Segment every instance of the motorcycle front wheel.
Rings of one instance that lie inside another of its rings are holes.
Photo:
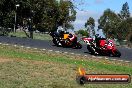
[[[79,43],[77,43],[76,46],[77,49],[81,49],[82,47],[83,46]]]
[[[121,55],[120,51],[116,50],[113,52],[112,53],[114,57],[120,57]]]

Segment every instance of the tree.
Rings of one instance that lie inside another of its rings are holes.
[[[15,10],[14,0],[0,0],[0,34],[4,35],[8,35],[8,34],[11,30],[12,29],[13,29],[15,21],[14,20],[14,8]]]
[[[103,31],[103,32],[107,38],[113,37],[111,38],[117,38],[117,34],[116,36],[118,25],[119,27],[120,21],[119,16],[111,10],[109,9],[108,9],[104,11],[103,15],[99,18],[98,22],[99,24],[98,29],[102,29]]]
[[[120,24],[117,31],[117,35],[119,40],[124,40],[124,39],[129,41],[132,42],[132,17],[130,18],[128,18],[120,23]]]
[[[76,11],[74,9],[73,3],[70,1],[65,1],[61,0],[59,4],[57,1],[53,0],[35,0],[31,2],[34,4],[30,6],[32,6],[31,8],[35,11],[35,15],[33,19],[33,21],[35,25],[36,29],[42,32],[44,31],[48,31],[57,30],[58,26],[64,26],[62,27],[66,29],[65,30],[69,28],[73,28],[73,25],[71,24],[74,20],[75,22],[76,16]]]
[[[15,10],[14,0],[1,0],[0,3],[0,26],[7,28],[13,28],[14,20],[13,22],[14,16],[14,8]]]
[[[124,4],[123,3],[122,9],[123,10],[121,10],[119,15],[121,19],[126,19],[130,17],[129,6],[127,2]]]
[[[15,17],[15,13],[17,13],[17,24],[19,24],[21,26],[25,26],[29,27],[30,36],[24,29],[24,31],[28,37],[33,37],[33,31],[37,29],[38,30],[41,32],[55,30],[57,30],[58,26],[62,26],[66,29],[71,28],[73,29],[74,28],[72,24],[73,20],[74,22],[76,18],[76,12],[75,10],[72,2],[68,0],[61,0],[59,4],[56,0],[1,0],[0,3],[0,26],[11,27],[15,24],[14,17]],[[19,8],[16,9],[16,4],[18,4],[20,5]]]
[[[88,30],[84,30],[82,29],[77,32],[77,33],[82,35],[83,36],[88,36],[89,35],[87,31]]]
[[[132,18],[130,16],[129,7],[127,1],[124,5],[123,3],[122,10],[120,12],[119,16],[121,19],[121,21],[118,27],[117,34],[118,39],[121,40],[127,40],[131,42],[132,34],[132,28],[131,30],[132,26],[131,23],[132,25]]]
[[[71,24],[74,20],[75,22],[76,16],[76,11],[74,9],[73,3],[71,1],[67,1],[61,0],[59,4],[56,0],[36,0],[36,3],[34,0],[34,4],[35,6],[33,7],[37,7],[34,9],[36,9],[36,13],[34,18],[36,26],[36,29],[42,32],[45,31],[52,31],[57,30],[58,26],[62,26],[65,30],[69,28],[73,29],[73,25]]]
[[[90,17],[89,18],[85,24],[85,29],[86,27],[91,37],[95,36],[95,32],[94,28],[95,26],[95,22],[94,18]]]
[[[38,3],[33,5],[36,5],[33,7],[36,7],[36,13],[34,19],[34,21],[36,25],[36,29],[40,31],[41,32],[55,30],[57,29],[57,20],[59,16],[58,7],[58,3],[54,0],[48,0],[50,1],[44,0],[38,0],[40,1],[36,0],[36,2],[34,3]]]
[[[76,11],[75,11],[73,3],[69,0],[70,1],[67,0],[63,1],[65,0],[61,0],[59,6],[59,14],[60,12],[59,17],[57,20],[58,27],[59,26],[61,26],[66,30],[70,28],[73,29],[74,28],[72,24],[72,22],[74,22],[76,18]]]

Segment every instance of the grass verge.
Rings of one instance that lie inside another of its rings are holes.
[[[36,33],[34,33],[34,39],[45,40],[52,40],[51,36],[48,34]],[[11,32],[13,33],[9,33],[9,36],[24,37],[27,37],[23,31],[18,31],[15,33]]]
[[[21,88],[54,88],[113,88],[132,88],[132,83],[128,84],[90,84],[82,86],[78,85],[76,82],[76,76],[77,70],[79,66],[83,66],[86,69],[87,73],[94,74],[113,74],[115,73],[120,74],[118,73],[128,74],[132,75],[132,63],[128,63],[113,61],[102,59],[98,59],[81,56],[72,56],[67,54],[51,52],[44,51],[31,49],[21,48],[17,47],[0,45],[0,88],[16,88],[20,87]]]

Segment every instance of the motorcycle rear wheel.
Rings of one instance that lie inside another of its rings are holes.
[[[62,46],[58,43],[60,42],[58,42],[54,39],[52,40],[56,47],[57,45],[57,47]]]
[[[77,49],[81,49],[82,47],[83,46],[79,43],[77,43],[76,46]]]

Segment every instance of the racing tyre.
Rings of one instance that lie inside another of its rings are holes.
[[[78,84],[83,85],[87,82],[86,81],[85,77],[81,76],[83,77],[79,76],[81,77],[77,77],[76,80]]]
[[[93,55],[95,55],[95,51],[94,48],[88,45],[87,44],[87,48],[89,52]]]
[[[115,53],[115,55],[113,56],[120,57],[121,55],[120,51],[116,50]]]
[[[83,46],[79,43],[77,43],[76,47],[77,49],[81,49],[82,47]]]
[[[55,39],[52,40],[55,45],[57,46],[57,43]]]
[[[57,47],[61,46],[61,43],[59,42],[55,39],[53,39],[53,43],[57,46],[59,46]]]

